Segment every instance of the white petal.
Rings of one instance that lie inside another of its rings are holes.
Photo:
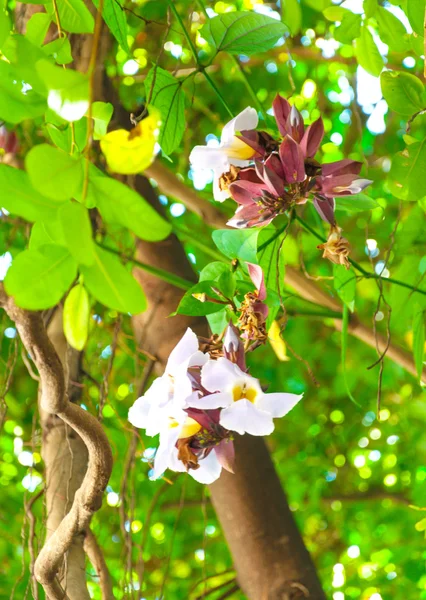
[[[200,367],[204,365],[208,360],[209,358],[208,354],[204,354],[204,353],[200,351],[196,351],[190,358],[187,366],[188,368],[193,367],[199,366]]]
[[[221,145],[225,145],[230,144],[236,132],[255,129],[258,124],[258,115],[255,109],[250,107],[247,107],[233,119],[224,126],[221,137]]]
[[[128,419],[132,425],[138,428],[144,429],[146,428],[151,404],[150,400],[143,396],[135,401],[132,407],[130,407],[128,415]]]
[[[292,394],[288,393],[271,393],[269,394],[265,394],[256,402],[256,406],[260,409],[269,413],[272,417],[277,418],[285,416],[301,399],[303,395]]]
[[[195,333],[189,328],[188,328],[183,336],[171,353],[168,360],[166,368],[166,373],[173,373],[178,370],[181,364],[189,360],[192,355],[197,352],[199,348],[198,339]]]
[[[169,428],[160,435],[160,444],[157,450],[154,461],[154,468],[152,478],[156,479],[160,477],[168,467],[172,457],[173,452],[181,430],[181,427],[177,427]]]
[[[188,406],[195,408],[202,409],[212,409],[225,407],[230,405],[234,401],[231,395],[227,393],[222,393],[215,393],[199,398],[193,398],[188,402]]]
[[[183,408],[185,406],[187,398],[192,395],[192,386],[191,381],[187,374],[187,369],[186,364],[181,366],[182,372],[174,376],[173,381],[173,404],[177,407]]]
[[[219,391],[224,391],[230,388],[234,382],[245,375],[237,365],[225,358],[222,357],[217,360],[209,360],[203,367],[201,373],[201,380],[203,387],[212,392]]]
[[[229,170],[229,163],[225,171],[214,171],[213,188],[213,192],[214,200],[220,202],[224,201],[230,197],[230,193],[226,190],[221,190],[219,184],[219,179],[223,173]]]
[[[221,174],[229,170],[229,162],[227,156],[220,147],[196,146],[192,151],[189,158],[192,167],[196,169],[212,169],[220,171]]]
[[[209,484],[218,479],[220,475],[222,468],[217,458],[216,453],[212,450],[207,457],[199,461],[199,468],[195,470],[191,468],[188,472],[194,479],[200,483]]]
[[[168,468],[176,472],[185,472],[186,468],[182,461],[178,459],[178,451],[176,447],[175,447],[170,457]]]
[[[274,423],[271,415],[259,409],[248,400],[244,399],[235,402],[230,406],[221,411],[220,420],[220,424],[227,429],[242,434],[246,433],[257,436],[269,435],[274,429]]]

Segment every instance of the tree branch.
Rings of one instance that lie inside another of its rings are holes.
[[[56,578],[65,554],[72,545],[74,537],[85,531],[93,514],[100,508],[102,494],[108,482],[112,468],[112,452],[107,438],[99,422],[89,413],[78,406],[70,403],[66,393],[64,371],[59,358],[48,336],[40,313],[27,311],[17,307],[12,298],[8,297],[1,284],[0,289],[0,304],[14,322],[24,345],[39,370],[41,385],[41,407],[46,413],[58,416],[81,437],[88,450],[88,467],[82,484],[76,493],[70,510],[44,545],[36,561],[34,568],[35,577],[42,585],[50,600],[64,600],[66,595]]]
[[[86,531],[84,542],[84,549],[88,557],[98,576],[102,596],[102,600],[114,600],[113,590],[111,577],[101,549],[93,533],[89,527]]]

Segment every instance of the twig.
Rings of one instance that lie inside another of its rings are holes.
[[[89,527],[86,531],[84,541],[84,549],[88,557],[88,558],[96,572],[99,579],[99,584],[102,596],[102,600],[114,600],[112,581],[102,550],[99,545],[93,533]]]

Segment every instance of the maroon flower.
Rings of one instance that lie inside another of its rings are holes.
[[[305,129],[303,118],[299,111],[284,98],[277,95],[273,103],[274,112],[279,131],[283,137],[281,143],[276,142],[268,133],[254,131],[242,132],[241,139],[255,150],[254,166],[240,170],[235,180],[228,185],[228,190],[234,200],[240,205],[228,225],[238,228],[254,227],[269,224],[275,217],[296,205],[305,203],[310,196],[320,217],[331,225],[335,225],[335,197],[360,193],[371,181],[358,177],[362,166],[359,162],[347,159],[332,163],[320,165],[314,158],[324,136],[324,127],[321,117]]]
[[[2,154],[1,150],[3,150],[4,154],[14,154],[18,151],[19,147],[19,142],[15,132],[7,130],[5,126],[0,126],[0,155]]]

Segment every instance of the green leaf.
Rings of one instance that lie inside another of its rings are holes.
[[[90,266],[93,264],[95,257],[95,249],[92,237],[92,228],[88,211],[82,204],[72,201],[68,201],[59,208],[59,217],[62,228],[63,235],[68,249],[71,254],[78,263]]]
[[[245,54],[249,56],[260,52],[264,52],[272,48],[278,40],[288,32],[288,28],[282,23],[270,17],[254,12],[237,12],[222,13],[210,19],[200,30],[200,35],[212,46],[216,49],[216,53],[223,51],[233,54]]]
[[[104,220],[108,223],[117,223],[130,230],[142,239],[149,241],[159,241],[165,238],[171,233],[172,227],[147,201],[134,190],[117,180],[104,176],[94,176],[90,174],[89,183],[89,197],[97,206]]]
[[[365,15],[367,19],[373,16],[374,16],[378,6],[378,0],[364,0],[363,5]]]
[[[349,398],[355,405],[360,406],[356,401],[353,396],[351,392],[347,378],[346,365],[347,342],[348,338],[349,312],[347,304],[346,303],[343,307],[342,332],[341,333],[341,362],[342,374],[346,390]]]
[[[349,11],[343,7],[339,6],[331,6],[324,9],[323,12],[324,15],[327,20],[335,22],[335,21],[339,21],[341,22],[345,14]]]
[[[285,271],[284,252],[284,247],[281,248],[279,260],[277,256],[282,240],[282,235],[281,235],[268,244],[265,248],[258,252],[258,263],[262,268],[265,280],[265,285],[269,293],[271,291],[278,292],[278,283],[277,276],[278,274],[280,291],[282,291],[284,282]],[[276,230],[269,227],[261,230],[259,238],[259,246],[268,241],[272,236],[276,234]]]
[[[69,287],[76,276],[77,266],[67,249],[61,246],[51,244],[43,246],[36,250],[26,250],[18,255],[13,261],[4,281],[6,292],[14,297],[16,304],[22,308],[33,310],[41,310],[49,308],[57,304]]]
[[[5,11],[1,5],[0,8],[0,50],[3,44],[6,40],[9,35],[11,28],[11,23],[8,15]]]
[[[0,119],[13,124],[19,123],[26,119],[32,119],[42,115],[45,111],[47,107],[45,98],[44,98],[33,90],[29,90],[24,94],[22,91],[22,83],[19,81],[20,77],[16,72],[13,65],[9,64],[5,60],[0,60]]]
[[[215,313],[212,313],[206,316],[209,326],[213,334],[220,335],[224,330],[227,326],[232,316],[232,312],[228,309],[224,308],[224,309]]]
[[[334,279],[334,288],[343,302],[347,305],[351,312],[354,312],[355,302],[356,281],[356,277],[352,269],[347,269],[341,265],[334,265],[333,271]]]
[[[172,153],[180,144],[185,128],[185,119],[184,106],[185,96],[181,86],[181,82],[174,78],[170,73],[159,67],[153,67],[149,72],[145,80],[145,92],[150,105],[154,106],[159,112],[161,116],[161,127],[159,139],[159,143],[164,153],[168,155]]]
[[[75,158],[58,149],[46,144],[42,144],[32,148],[26,157],[25,163],[28,174],[32,184],[36,190],[49,198],[57,200],[66,200],[72,198],[81,189],[83,178],[83,164],[81,158]]]
[[[407,0],[406,9],[406,13],[408,17],[410,24],[414,31],[420,36],[424,37],[424,22],[425,8],[426,4],[425,0]]]
[[[0,204],[13,215],[19,216],[31,222],[34,222],[41,219],[54,219],[60,202],[51,199],[44,196],[34,189],[26,172],[0,163],[0,181],[1,197]]]
[[[335,29],[334,34],[335,39],[340,42],[344,44],[352,44],[353,40],[360,36],[361,26],[361,17],[359,14],[355,14],[349,11],[345,11],[342,18],[341,25]]]
[[[382,93],[391,110],[406,116],[410,116],[425,107],[424,92],[424,86],[420,79],[409,73],[393,71],[384,71],[380,78]]]
[[[37,46],[41,46],[43,43],[50,25],[51,21],[51,17],[46,13],[39,12],[32,15],[26,26],[26,32],[25,36],[29,41]]]
[[[389,46],[390,50],[398,52],[405,52],[408,48],[408,37],[406,29],[400,20],[388,10],[380,6],[378,6],[374,16],[376,18],[381,39]]]
[[[70,346],[78,351],[82,351],[87,341],[89,329],[90,307],[89,296],[83,284],[76,284],[70,291],[64,303],[63,316],[63,326],[66,339]]]
[[[426,138],[421,141],[409,145],[403,152],[397,154],[392,161],[392,166],[389,175],[388,187],[393,194],[402,200],[413,201],[423,198],[426,194],[426,190],[424,184],[424,175],[426,171]]]
[[[417,304],[414,309],[412,330],[413,328],[413,355],[418,377],[420,379],[422,374],[424,357],[425,333],[425,327],[424,310],[420,307]]]
[[[118,258],[107,251],[97,247],[95,250],[95,263],[91,266],[86,266],[82,265],[80,269],[83,276],[85,285],[91,294],[100,302],[106,306],[115,310],[125,313],[137,314],[144,311],[147,305],[145,296],[139,284],[125,267],[120,262]]]
[[[56,62],[58,64],[62,65],[71,63],[73,60],[70,41],[67,37],[63,37],[55,40],[45,45],[42,49],[47,56],[52,56]]]
[[[15,76],[19,83],[24,82],[31,86],[32,90],[44,97],[48,96],[45,84],[38,74],[36,67],[37,61],[45,59],[45,55],[42,49],[30,42],[25,36],[17,34],[10,35],[3,47],[3,53],[13,66]]]
[[[204,316],[224,310],[224,304],[219,302],[220,303],[209,302],[208,299],[214,299],[223,302],[224,300],[213,291],[212,287],[217,288],[217,281],[204,280],[195,285],[186,292],[179,304],[175,314],[181,314],[195,316]]]
[[[64,245],[62,233],[60,230],[59,220],[54,221],[49,221],[49,225],[54,224],[54,227],[48,226],[42,221],[35,222],[31,229],[31,232],[29,242],[29,250],[36,250],[45,245],[50,244],[55,244]]]
[[[206,265],[200,273],[200,282],[207,280],[216,282],[216,286],[223,294],[227,298],[232,299],[234,295],[236,284],[235,274],[231,270],[229,264],[218,261],[214,261]]]
[[[360,212],[372,210],[380,206],[377,201],[365,194],[361,193],[350,196],[335,197],[336,205],[336,210],[344,211],[350,214],[354,214]]]
[[[111,119],[113,112],[113,105],[108,102],[94,102],[92,105],[92,116],[94,123],[93,139],[97,140],[101,139],[107,132],[108,125]]]
[[[60,23],[63,29],[69,33],[93,33],[94,29],[94,20],[89,10],[86,6],[83,0],[61,0],[57,3]],[[49,1],[46,4],[46,11],[54,18],[54,12],[53,3]]]
[[[257,243],[260,230],[258,229],[247,229],[243,230],[217,230],[212,233],[212,239],[219,250],[226,256],[232,259],[238,258],[240,260],[255,263],[257,263]]]
[[[283,0],[282,9],[283,20],[289,29],[292,36],[296,35],[300,32],[302,24],[302,11],[301,6],[298,0]]]
[[[127,38],[128,32],[127,21],[124,9],[121,7],[121,3],[117,0],[104,0],[103,11],[103,18],[110,31],[125,52],[130,53]],[[94,5],[99,9],[99,0],[93,0]]]
[[[426,533],[426,517],[416,523],[415,525],[415,529],[420,532],[425,531]]]
[[[36,69],[38,73],[48,90],[48,107],[63,119],[72,122],[81,119],[87,111],[89,106],[89,80],[87,75],[70,69],[64,69],[58,66],[53,65],[47,60],[39,60],[36,64]]]
[[[383,58],[380,53],[371,33],[366,25],[362,25],[360,35],[356,40],[356,56],[359,63],[367,72],[374,76],[378,77],[383,69],[384,63]]]

